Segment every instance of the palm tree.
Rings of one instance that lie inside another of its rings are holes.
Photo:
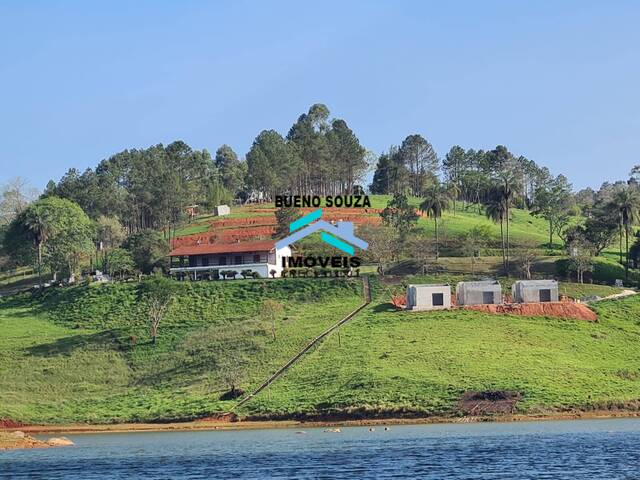
[[[435,255],[437,260],[439,256],[438,218],[441,218],[443,211],[448,209],[450,205],[451,199],[447,191],[439,185],[433,185],[425,191],[425,195],[423,200],[419,207],[419,209],[429,217],[434,219],[435,235]]]
[[[510,258],[509,229],[510,215],[510,209],[514,204],[517,193],[515,186],[515,183],[510,183],[505,180],[505,183],[498,189],[498,193],[504,206],[505,212],[505,222],[506,230],[505,234],[506,254],[506,274],[509,278]]]
[[[34,203],[31,208],[27,209],[24,214],[24,224],[37,247],[37,263],[39,288],[41,292],[43,287],[42,276],[43,249],[53,232],[53,227],[50,210]]]
[[[628,279],[629,259],[629,234],[632,230],[632,225],[638,221],[640,205],[640,194],[629,187],[617,192],[612,200],[612,204],[618,214],[619,220],[620,250],[620,260],[622,260],[622,235],[624,230],[626,256],[625,267],[625,278]]]
[[[446,189],[447,187],[447,192],[449,195],[452,201],[453,205],[453,213],[455,217],[456,211],[456,202],[459,196],[460,196],[461,190],[460,186],[455,182],[451,181],[453,182],[448,183]]]
[[[507,268],[504,229],[504,221],[507,215],[507,210],[501,196],[494,191],[492,191],[485,206],[485,215],[494,222],[500,224],[501,244],[503,263],[503,268],[506,272]]]

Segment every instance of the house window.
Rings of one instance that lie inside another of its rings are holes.
[[[444,306],[444,297],[443,293],[432,293],[432,306]]]
[[[234,261],[235,264],[239,264],[238,265],[243,263],[243,257],[241,255],[237,256],[239,255],[235,256]]]
[[[219,256],[219,265],[226,265],[227,263],[227,258],[225,256],[221,256],[220,258]]]
[[[193,267],[197,266],[196,257],[194,256],[189,256],[188,259],[189,267]]]
[[[260,255],[258,254],[254,254],[253,257],[253,262],[256,263],[260,263],[261,259]]]
[[[205,256],[203,257],[202,258],[201,263],[203,267],[209,266],[209,258]]]
[[[483,293],[482,291],[483,300],[483,304],[493,304],[494,302],[494,292],[490,291],[484,291]]]
[[[551,302],[551,290],[549,289],[541,289],[539,292],[539,296],[540,302]]]

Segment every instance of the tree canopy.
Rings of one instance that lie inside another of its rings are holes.
[[[55,197],[46,197],[31,204],[12,221],[5,234],[4,247],[10,255],[35,262],[41,275],[43,267],[47,267],[54,273],[61,273],[72,274],[76,272],[82,256],[91,253],[94,248],[93,240],[95,236],[95,229],[93,223],[78,205],[68,200]]]

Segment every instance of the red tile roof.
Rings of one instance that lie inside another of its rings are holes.
[[[169,256],[179,256],[196,255],[215,254],[238,253],[272,251],[275,247],[275,240],[261,240],[263,241],[242,242],[227,244],[209,244],[205,243],[198,245],[182,246],[175,249],[170,252]]]

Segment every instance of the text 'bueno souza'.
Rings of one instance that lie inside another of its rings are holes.
[[[365,208],[370,208],[371,204],[368,195],[339,195],[337,196],[328,196],[324,197],[324,206],[328,207]],[[312,207],[317,208],[321,206],[323,197],[318,196],[306,195],[283,196],[277,195],[275,198],[275,205],[277,208],[286,207],[307,208]]]

